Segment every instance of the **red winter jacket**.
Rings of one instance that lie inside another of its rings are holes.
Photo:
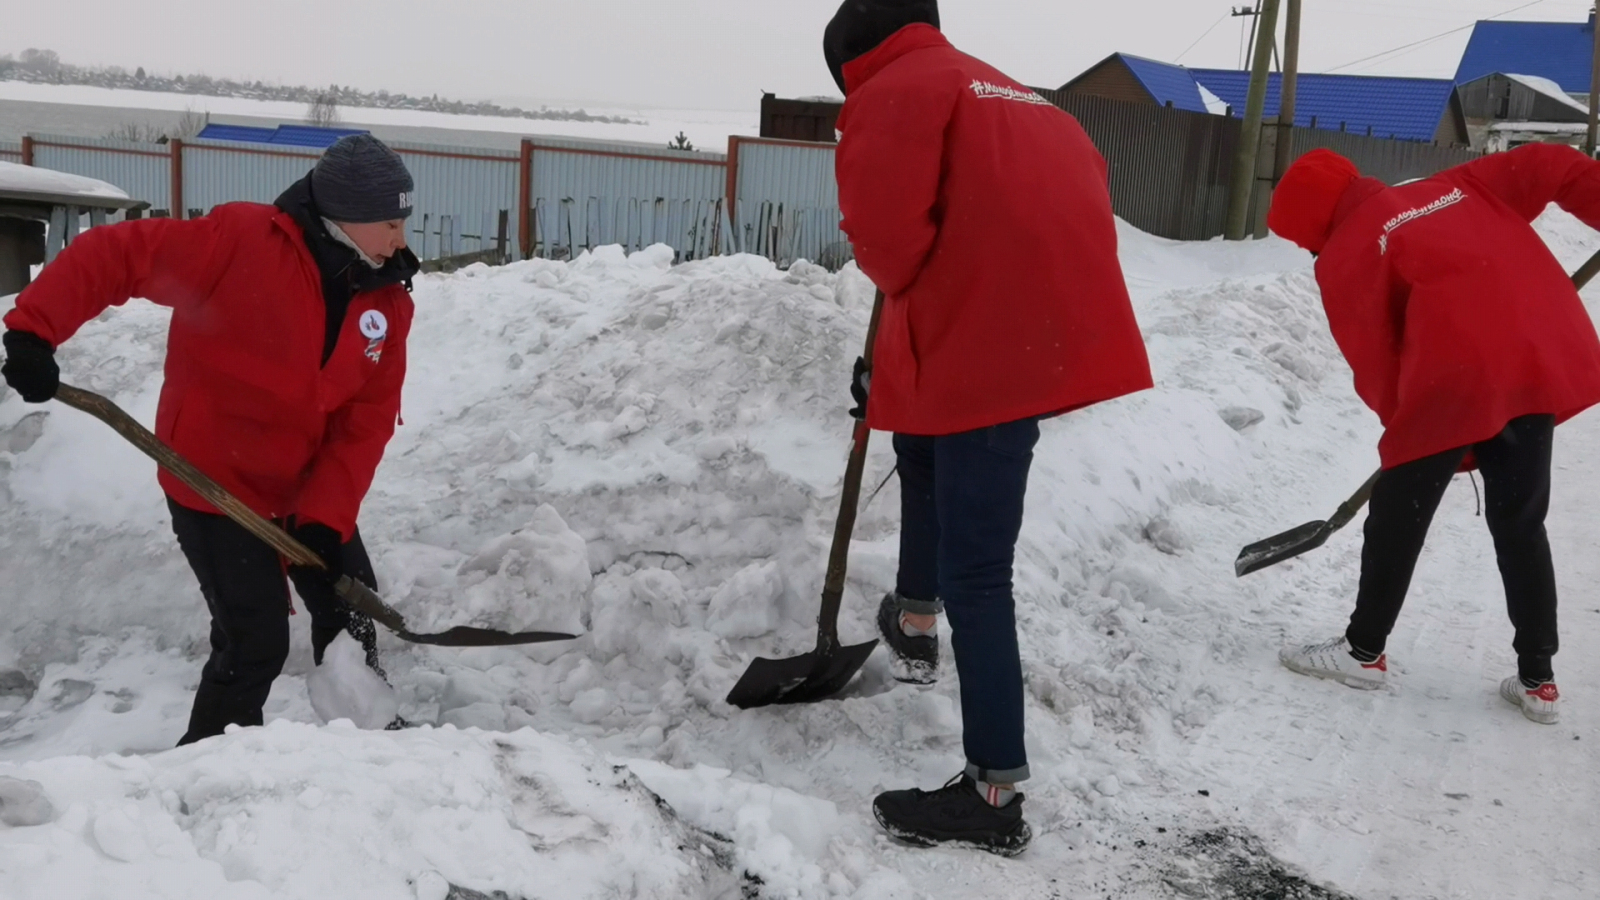
[[[398,284],[354,295],[333,354],[323,366],[326,309],[319,270],[293,217],[272,206],[236,202],[195,220],[152,219],[93,229],[83,234],[22,293],[4,322],[8,328],[32,332],[58,346],[108,307],[139,296],[173,309],[156,430],[161,439],[261,515],[276,519],[292,515],[331,526],[350,538],[360,506],[397,421],[413,307],[407,291]],[[160,484],[181,505],[208,513],[216,510],[164,470]]]
[[[1569,277],[1530,224],[1552,200],[1593,227],[1600,227],[1600,165],[1567,146],[1532,145],[1453,168],[1428,179],[1389,189],[1371,178],[1354,182],[1339,202],[1331,237],[1317,261],[1316,273],[1332,332],[1354,373],[1356,391],[1386,426],[1378,448],[1384,468],[1487,440],[1520,415],[1551,414],[1564,421],[1600,401],[1600,338]]]
[[[1120,267],[1105,163],[1075,119],[995,69],[954,49],[935,28],[919,24],[902,29],[877,48],[843,67],[847,91],[836,162],[842,220],[860,267],[887,295],[876,345],[867,422],[876,429],[923,435],[944,435],[1077,408],[1153,386],[1145,351]]]

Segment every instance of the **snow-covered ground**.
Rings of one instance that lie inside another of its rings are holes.
[[[520,649],[422,649],[383,639],[404,715],[424,726],[396,734],[319,724],[305,689],[311,662],[301,613],[292,657],[268,704],[268,725],[177,750],[207,633],[202,601],[170,535],[151,465],[88,416],[0,395],[0,816],[48,823],[0,829],[0,898],[515,897],[1155,898],[1159,897],[1580,898],[1600,895],[1600,789],[1594,761],[1600,740],[1600,560],[1600,425],[1591,413],[1561,430],[1551,526],[1563,592],[1563,724],[1535,727],[1494,694],[1515,663],[1490,543],[1464,478],[1446,497],[1391,648],[1391,687],[1368,694],[1289,674],[1275,663],[1283,642],[1336,635],[1348,613],[1358,573],[1359,522],[1313,554],[1240,581],[1231,570],[1240,545],[1329,513],[1376,465],[1377,421],[1358,402],[1320,310],[1307,256],[1280,242],[1175,244],[1123,229],[1123,256],[1160,388],[1045,424],[1016,568],[1034,780],[1025,787],[1035,845],[1019,860],[894,845],[873,825],[867,803],[880,788],[939,785],[961,766],[955,677],[925,689],[894,683],[880,652],[837,700],[741,713],[721,701],[752,657],[808,651],[849,432],[847,376],[864,334],[872,289],[862,276],[737,256],[668,267],[669,253],[602,250],[569,263],[536,261],[419,279],[404,420],[362,515],[385,595],[419,625],[574,628],[582,640]],[[166,314],[133,303],[90,324],[59,353],[68,382],[107,393],[147,422],[154,416]],[[893,584],[899,494],[892,481],[860,518],[842,627],[847,642],[869,638],[876,599]],[[1600,242],[1567,217],[1552,213],[1540,227],[1573,268]],[[876,437],[866,479],[875,486],[893,464],[884,435]],[[52,810],[32,814],[10,778],[39,783]]]
[[[665,144],[682,132],[703,149],[722,151],[729,135],[756,135],[760,128],[753,96],[750,110],[643,109],[582,107],[591,115],[626,119],[626,122],[590,122],[556,119],[461,115],[416,110],[339,107],[340,123],[352,127],[398,127],[470,133],[454,140],[473,143],[472,132],[518,135],[546,135]],[[210,113],[221,121],[240,117],[292,123],[305,120],[305,103],[101,88],[81,85],[50,85],[0,80],[0,100],[50,104],[127,109],[127,121],[138,122],[138,111],[150,111]]]

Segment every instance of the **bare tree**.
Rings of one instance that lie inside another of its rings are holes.
[[[127,121],[122,123],[105,133],[106,138],[145,143],[165,143],[172,139],[181,139],[186,140],[197,136],[209,123],[209,113],[201,113],[190,107],[173,126],[164,126],[148,122]]]
[[[163,135],[161,129],[153,124],[129,121],[121,123],[105,133],[105,137],[110,139],[144,143],[159,143]]]
[[[209,112],[197,112],[193,107],[187,109],[173,128],[167,131],[167,138],[189,139],[197,136],[209,125]]]
[[[306,120],[308,124],[320,127],[333,127],[339,124],[341,120],[335,98],[331,92],[321,92],[315,99],[308,108]]]

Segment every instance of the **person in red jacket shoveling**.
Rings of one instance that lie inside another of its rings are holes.
[[[1544,522],[1550,499],[1552,438],[1555,426],[1600,401],[1600,339],[1569,277],[1530,224],[1551,201],[1600,229],[1600,164],[1564,146],[1532,145],[1449,169],[1433,177],[1392,188],[1360,174],[1350,161],[1327,150],[1312,151],[1291,166],[1274,194],[1268,220],[1273,231],[1317,255],[1316,275],[1333,335],[1353,370],[1356,391],[1385,425],[1379,448],[1383,470],[1372,491],[1356,606],[1345,635],[1323,643],[1285,649],[1280,657],[1286,667],[1360,688],[1380,688],[1388,676],[1385,645],[1403,603],[1429,525],[1445,489],[1457,472],[1477,466],[1485,479],[1487,525],[1493,538],[1515,636],[1518,674],[1503,681],[1500,694],[1536,723],[1555,723],[1560,703],[1551,663],[1558,648],[1556,581]]]
[[[381,680],[373,622],[343,606],[331,586],[341,572],[376,587],[370,562],[356,529],[357,513],[397,421],[412,311],[408,288],[419,262],[406,247],[403,222],[413,208],[413,180],[396,153],[368,134],[344,137],[272,205],[229,203],[196,220],[152,219],[93,229],[81,236],[24,291],[6,319],[4,380],[32,404],[50,400],[60,381],[53,350],[105,309],[139,296],[173,309],[156,428],[157,436],[261,515],[278,521],[329,565],[327,572],[292,566],[287,572],[310,613],[316,663],[343,630],[363,644],[367,663]],[[270,688],[288,656],[290,600],[281,558],[163,470],[161,476],[178,542],[194,572],[211,615],[211,655],[203,670],[184,744],[221,733],[228,724],[260,725]]]
[[[847,0],[825,31],[824,50],[833,75],[845,94],[836,164],[843,223],[861,268],[886,295],[870,374],[859,361],[851,389],[871,428],[893,432],[902,489],[902,528],[897,586],[880,605],[878,623],[900,680],[928,684],[938,674],[937,613],[948,613],[964,718],[965,771],[939,791],[893,790],[874,799],[874,816],[891,835],[921,845],[954,841],[1013,856],[1031,839],[1015,784],[1029,776],[1024,741],[1024,685],[1015,624],[1012,567],[1039,419],[1152,387],[1150,370],[1119,263],[1105,164],[1076,120],[999,71],[954,49],[941,33],[935,0]]]

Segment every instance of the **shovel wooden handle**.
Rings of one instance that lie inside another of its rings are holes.
[[[840,507],[829,557],[818,620],[818,650],[825,655],[839,648],[837,625],[846,578],[849,545],[857,516],[860,491],[870,434],[865,417],[856,423],[840,501]],[[874,345],[885,300],[884,294],[880,289],[876,294],[870,319],[863,358],[869,374],[872,366]]]
[[[109,399],[89,391],[63,384],[58,387],[55,399],[101,420],[235,522],[279,552],[292,564],[326,570],[326,563],[315,553],[243,503],[175,451]],[[361,582],[341,574],[334,586],[336,593],[353,608],[368,615],[403,636],[410,634],[401,615]]]
[[[63,384],[58,389],[55,398],[65,404],[91,415],[105,423],[231,519],[271,546],[295,565],[326,568],[322,559],[283,530],[255,512],[190,463],[109,399],[89,391]]]

